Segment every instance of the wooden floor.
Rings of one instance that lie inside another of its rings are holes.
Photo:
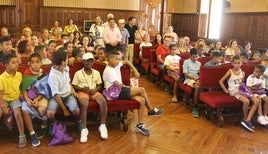
[[[32,147],[29,138],[27,148],[19,149],[17,146],[18,139],[16,130],[9,132],[2,125],[0,128],[0,153],[23,153],[28,154],[35,153],[42,153],[61,154],[68,153],[72,154],[89,153],[138,153],[159,154],[165,153],[169,154],[177,153],[181,154],[188,153],[236,153],[268,153],[268,129],[257,124],[256,120],[254,120],[255,128],[255,132],[251,133],[241,128],[240,123],[241,116],[233,117],[227,117],[225,125],[223,128],[218,128],[215,122],[209,121],[204,117],[204,113],[201,111],[201,117],[196,119],[191,116],[191,109],[181,103],[176,104],[171,102],[171,96],[166,92],[161,91],[156,85],[145,78],[141,78],[140,85],[145,87],[150,98],[152,105],[160,108],[165,109],[165,114],[160,117],[151,117],[145,116],[145,121],[150,131],[151,135],[148,137],[141,134],[136,131],[135,127],[137,120],[136,111],[128,113],[129,131],[127,132],[120,131],[119,122],[112,117],[109,117],[107,124],[109,135],[109,139],[104,141],[100,139],[98,129],[98,122],[94,119],[88,119],[89,139],[87,144],[80,144],[79,139],[79,134],[74,123],[72,122],[68,122],[68,128],[71,135],[75,140],[73,143],[66,145],[52,147],[48,145],[50,138],[48,135],[41,139],[41,146],[36,148]]]

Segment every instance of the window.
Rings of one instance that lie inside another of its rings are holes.
[[[222,16],[223,6],[223,0],[201,0],[200,11],[199,21],[198,30],[198,35],[199,37],[215,39],[219,39],[220,33],[220,28]]]

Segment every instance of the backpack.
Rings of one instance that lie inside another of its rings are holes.
[[[48,145],[50,146],[59,145],[67,144],[72,142],[75,140],[72,137],[71,138],[67,132],[67,129],[65,124],[61,122],[55,120],[53,126],[53,128],[52,132],[53,136],[52,139]]]

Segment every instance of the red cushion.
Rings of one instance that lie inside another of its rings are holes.
[[[203,92],[199,94],[199,97],[200,101],[204,102],[204,103],[209,105],[210,106],[214,108],[227,108],[236,107],[240,107],[241,105],[240,101],[233,96],[231,96],[222,91],[215,91],[211,92]]]
[[[116,100],[114,101],[107,101],[108,112],[109,111],[114,111],[127,110],[138,109],[139,107],[139,103],[137,101],[133,100]],[[94,101],[90,101],[89,104],[87,111],[90,112],[98,112],[99,110],[99,105]]]
[[[154,67],[151,69],[151,72],[153,75],[158,76],[160,71],[159,70],[158,68]]]
[[[140,64],[141,63],[141,59],[139,57],[135,57],[133,60],[135,64]]]
[[[164,76],[164,80],[168,82],[169,83],[173,84],[174,83],[174,79],[166,74]]]
[[[193,88],[188,85],[183,83],[182,81],[180,84],[179,82],[179,87],[184,91],[190,94],[193,92]]]
[[[142,68],[146,70],[148,70],[149,69],[151,65],[149,61],[147,62],[143,62],[142,64]]]

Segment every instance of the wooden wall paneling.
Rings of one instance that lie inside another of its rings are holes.
[[[172,15],[172,19],[171,24],[172,24],[174,28],[174,32],[176,32],[179,37],[181,37],[186,36],[186,35],[190,37],[190,39],[195,41],[197,40],[198,24],[198,15],[194,13],[195,14],[185,14],[173,13]]]
[[[103,21],[105,22],[106,20],[106,15],[109,13],[113,13],[115,17],[116,21],[121,18],[125,19],[127,22],[128,17],[131,16],[135,16],[137,20],[141,20],[141,11],[118,10],[112,10],[96,9],[76,8],[69,8],[49,7],[41,7],[40,10],[40,29],[45,28],[50,28],[52,27],[55,20],[58,20],[61,27],[63,27],[68,24],[68,19],[71,18],[73,19],[75,24],[78,26],[79,30],[81,30],[82,32],[83,26],[83,21],[86,20],[94,20],[97,15],[100,15]]]
[[[0,16],[1,16],[0,20],[0,24],[1,26],[10,27],[14,27],[15,23],[15,10],[16,12],[15,6],[0,6]]]
[[[18,16],[16,20],[18,19],[19,21],[19,25],[20,29],[22,29],[27,26],[31,27],[32,30],[36,30],[39,29],[39,0],[17,0],[16,3],[16,7],[18,11]]]
[[[268,37],[268,24],[267,26],[268,20],[268,14],[266,13],[226,13],[224,16],[224,21],[222,25],[221,32],[221,36],[220,41],[221,39],[224,44],[227,44],[229,40],[233,38],[237,39],[239,44],[243,46],[244,46],[244,42],[249,40],[253,42],[252,48],[255,49],[266,47],[267,49],[268,45],[268,41],[267,43]]]

